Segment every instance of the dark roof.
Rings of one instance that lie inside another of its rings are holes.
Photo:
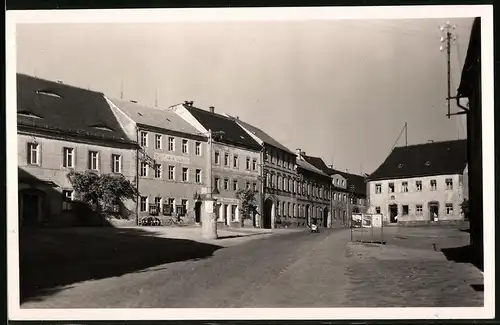
[[[205,129],[215,132],[222,131],[224,135],[213,137],[217,141],[256,150],[260,150],[261,148],[260,144],[253,139],[249,134],[231,118],[194,107],[189,105],[183,104],[183,105],[198,121]]]
[[[19,125],[44,129],[48,131],[71,133],[77,135],[130,143],[102,93],[76,87],[17,73],[17,121]]]
[[[438,175],[446,175],[459,174],[463,173],[467,163],[467,153],[466,140],[455,140],[451,141],[434,142],[394,148],[386,159],[367,179],[371,180],[392,179],[401,178],[418,177]]]
[[[458,93],[459,97],[469,97],[473,91],[474,87],[478,87],[475,82],[480,75],[481,71],[481,18],[477,17],[474,21],[472,26],[468,48],[461,76],[461,80],[460,85],[458,89]]]
[[[330,176],[323,171],[307,161],[306,159],[302,160],[299,158],[297,158],[296,163],[297,163],[297,167],[317,174],[323,176],[329,177]]]
[[[352,185],[354,188],[354,193],[360,194],[362,195],[366,195],[366,184],[364,176],[341,171],[328,167],[322,159],[318,157],[308,156],[303,155],[304,159],[317,168],[320,169],[330,176],[332,175],[339,174],[346,179],[347,185],[348,190]]]
[[[242,127],[265,143],[266,144],[282,150],[288,153],[295,155],[295,152],[293,152],[280,143],[265,132],[262,130],[237,118],[228,115],[229,118],[231,118],[237,122]]]

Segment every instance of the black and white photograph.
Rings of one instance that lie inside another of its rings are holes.
[[[7,234],[9,318],[13,320],[272,319],[463,319],[494,317],[494,280],[493,13],[492,5],[454,6],[195,9],[7,11],[7,167],[8,205]]]

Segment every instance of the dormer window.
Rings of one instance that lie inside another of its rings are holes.
[[[36,93],[40,95],[43,95],[58,98],[62,98],[62,96],[61,96],[55,92],[50,90],[37,90]]]
[[[24,110],[26,111],[18,111],[18,113],[16,114],[27,117],[36,118],[42,119],[43,117],[40,116],[32,112],[28,111]]]
[[[99,124],[95,125],[92,125],[89,127],[93,128],[98,129],[103,131],[114,132],[115,130],[105,125]]]

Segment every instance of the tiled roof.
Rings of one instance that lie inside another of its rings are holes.
[[[329,175],[325,173],[321,170],[317,168],[305,160],[301,160],[300,158],[297,158],[296,162],[297,162],[298,167],[316,173],[320,175],[329,177]]]
[[[366,195],[366,184],[364,176],[350,173],[333,169],[327,166],[321,158],[317,157],[307,156],[303,156],[305,160],[306,160],[317,168],[322,170],[329,175],[339,174],[346,179],[348,188],[354,185],[354,193],[360,194],[362,195]]]
[[[467,164],[467,153],[466,140],[455,140],[451,141],[434,142],[403,147],[396,147],[385,160],[367,179],[374,180],[404,178],[440,175],[462,174]]]
[[[154,127],[189,134],[198,135],[199,133],[196,129],[177,114],[169,110],[150,107],[133,102],[110,98],[110,101],[121,110],[136,123]]]
[[[287,148],[262,130],[237,118],[228,115],[228,117],[233,119],[245,129],[261,140],[266,144],[270,145],[274,147],[282,150],[291,154],[295,154],[296,153]]]
[[[37,78],[22,74],[17,74],[17,124],[21,125],[45,129],[49,131],[62,132],[130,143],[102,93],[84,89],[52,81]]]
[[[234,120],[228,117],[197,108],[189,105],[183,104],[186,109],[193,115],[204,128],[213,132],[223,131],[223,135],[221,136],[214,137],[217,141],[255,150],[261,150],[260,144],[253,139],[250,135],[245,132],[242,127],[237,124]]]

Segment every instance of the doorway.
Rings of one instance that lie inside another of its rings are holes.
[[[263,214],[262,227],[266,229],[271,229],[272,225],[272,219],[273,201],[269,198],[265,200]]]
[[[37,226],[39,224],[40,216],[40,206],[41,200],[39,195],[35,194],[28,193],[24,193],[22,196],[22,226],[31,227]]]
[[[433,201],[431,203],[430,201],[428,205],[429,211],[429,217],[430,221],[434,221],[434,220],[439,218],[439,202]]]
[[[308,227],[309,226],[311,225],[310,214],[310,206],[308,205],[306,205],[305,210],[305,216]]]
[[[324,208],[323,215],[323,227],[327,228],[328,226],[328,208]]]
[[[397,204],[392,204],[388,207],[389,209],[390,223],[396,223],[397,221],[398,212],[398,208]]]
[[[201,223],[201,209],[202,203],[201,201],[197,201],[196,200],[194,209],[195,211],[195,223]]]

